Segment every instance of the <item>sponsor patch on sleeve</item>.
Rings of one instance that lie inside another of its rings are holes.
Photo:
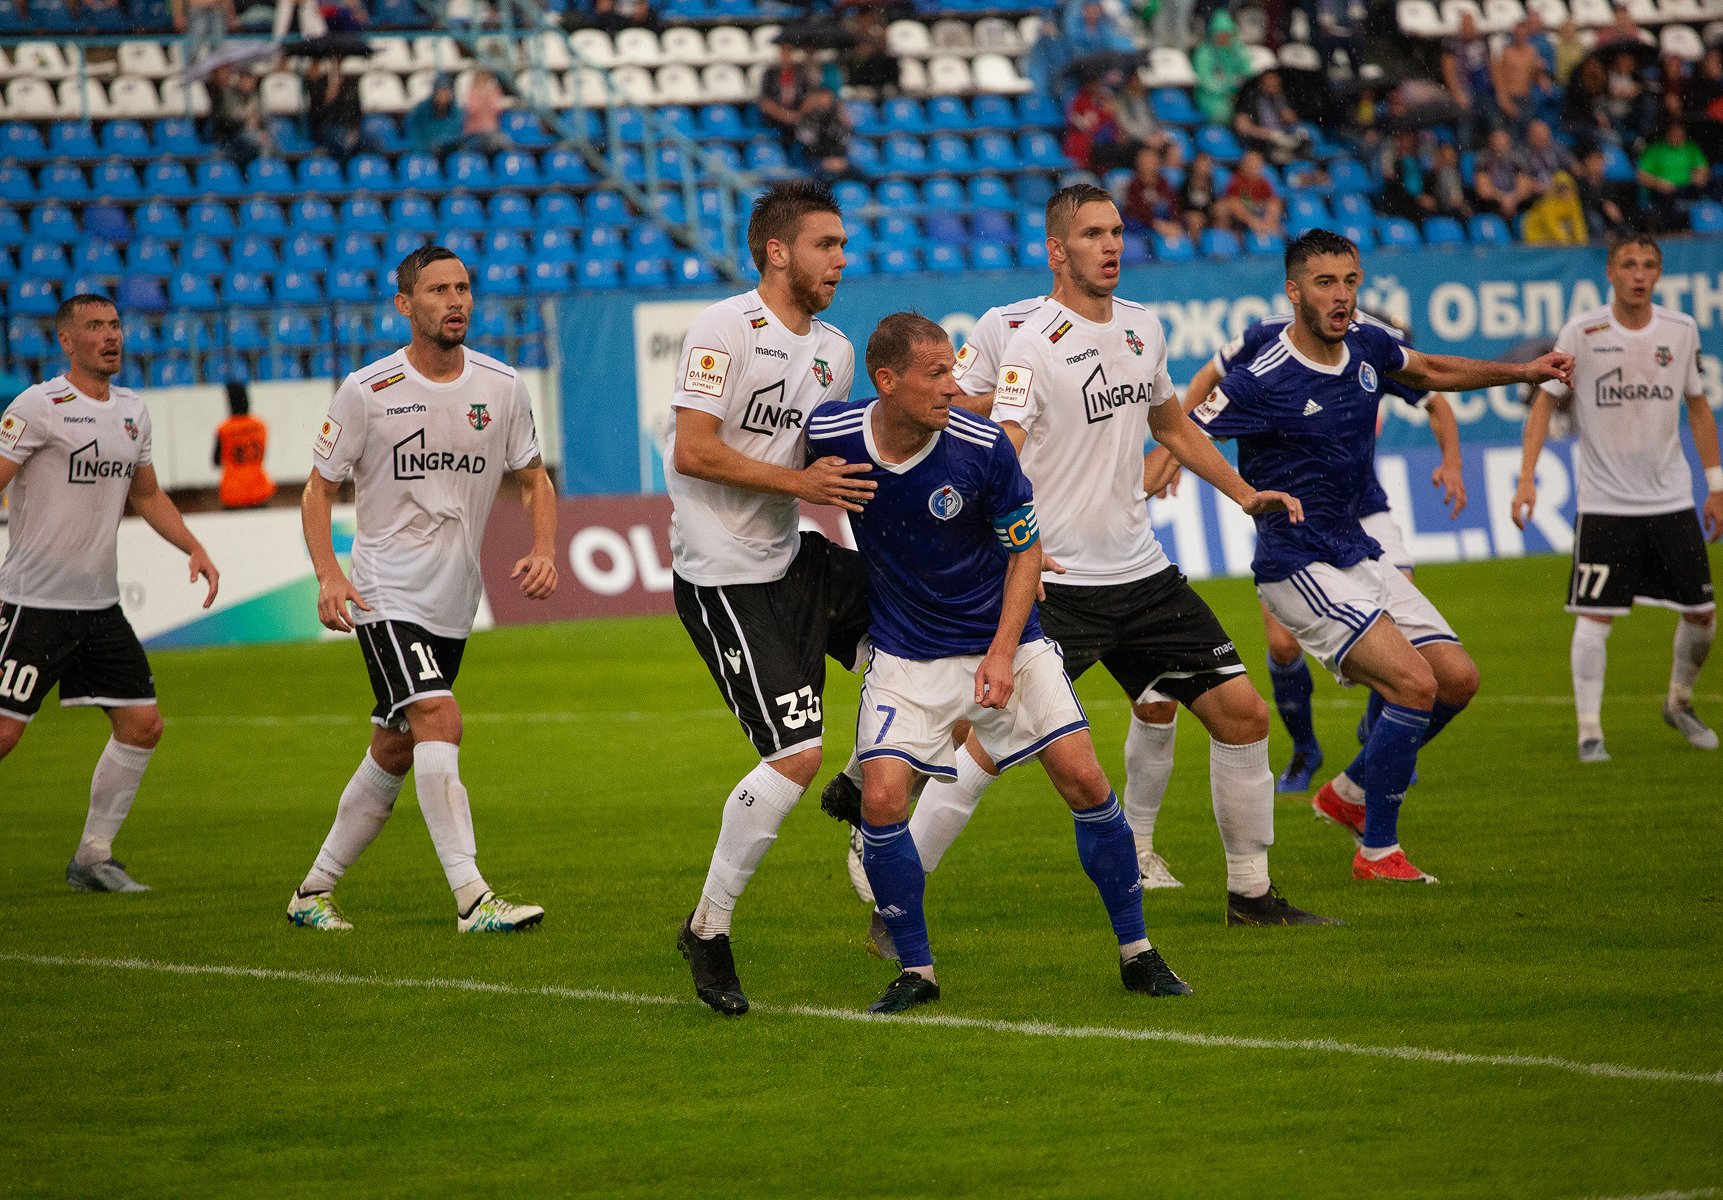
[[[1230,401],[1218,387],[1213,390],[1205,401],[1192,411],[1191,416],[1200,423],[1207,424],[1211,422],[1229,405]]]
[[[1049,336],[1050,342],[1057,343],[1072,327],[1071,323],[1067,320],[1059,325]]]
[[[685,391],[717,397],[722,396],[732,356],[725,352],[709,348],[695,347],[690,352],[688,367],[683,386]]]
[[[401,381],[405,378],[404,372],[397,372],[397,373],[376,382],[371,385],[371,389],[374,392],[380,391],[392,385]]]
[[[52,403],[56,405],[65,403],[75,399],[75,393],[67,393],[66,395],[51,397]]]
[[[27,427],[26,419],[14,413],[6,413],[0,420],[0,448],[14,449]]]
[[[1022,407],[1027,405],[1033,376],[1032,369],[1019,366],[1007,366],[1000,372],[995,391],[995,404]]]
[[[337,445],[342,426],[331,417],[326,417],[314,439],[314,451],[320,458],[329,459]]]
[[[973,363],[976,357],[972,343],[966,341],[962,349],[958,351],[953,371],[953,379],[961,379]]]
[[[1606,321],[1599,323],[1584,327],[1582,332],[1587,335],[1607,330],[1611,327],[1611,322]]]
[[[767,326],[769,322],[766,317],[763,316],[750,319],[750,324],[752,328],[757,329],[763,328]]]

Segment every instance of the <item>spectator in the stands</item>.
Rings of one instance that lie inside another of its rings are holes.
[[[1552,128],[1562,125],[1564,110],[1564,93],[1554,82],[1547,67],[1540,61],[1536,68],[1528,98],[1529,109],[1533,119],[1541,120]]]
[[[767,70],[762,77],[758,108],[768,127],[777,132],[787,152],[796,144],[796,133],[811,86],[810,76],[797,48],[787,42],[778,42],[778,62]]]
[[[1527,210],[1523,227],[1523,241],[1533,244],[1582,245],[1588,240],[1584,213],[1577,193],[1573,176],[1567,170],[1556,173],[1545,192]]]
[[[513,143],[500,129],[500,117],[504,104],[504,93],[495,75],[489,70],[479,69],[475,73],[469,86],[464,106],[462,132],[462,148],[489,155],[509,150]]]
[[[385,148],[375,139],[364,134],[358,77],[342,74],[340,59],[318,59],[311,62],[307,69],[305,88],[307,96],[308,119],[312,141],[343,163],[357,153],[383,153]]]
[[[1497,107],[1512,131],[1518,136],[1532,117],[1531,90],[1537,70],[1543,66],[1542,59],[1530,41],[1530,30],[1528,22],[1522,21],[1514,27],[1511,40],[1504,46],[1492,65]]]
[[[1333,65],[1334,50],[1344,50],[1353,75],[1357,76],[1364,63],[1364,48],[1361,23],[1354,20],[1351,10],[1351,0],[1308,0],[1307,13],[1309,19],[1311,43],[1317,52],[1325,70]]]
[[[1199,152],[1194,156],[1179,190],[1179,208],[1189,236],[1194,240],[1213,219],[1216,206],[1222,198],[1218,193],[1212,156],[1205,152]]]
[[[1096,0],[1085,0],[1080,4],[1067,4],[1065,12],[1065,33],[1071,45],[1074,56],[1079,58],[1100,54],[1132,53],[1135,46],[1130,34],[1110,17]]]
[[[1571,18],[1564,22],[1554,42],[1554,65],[1552,69],[1553,76],[1558,86],[1565,88],[1574,70],[1586,57],[1589,52],[1588,48],[1580,37],[1577,25]]]
[[[1109,145],[1117,141],[1118,129],[1111,112],[1112,101],[1095,77],[1085,81],[1065,109],[1066,128],[1063,143],[1064,153],[1085,170],[1094,168],[1094,156],[1097,146]]]
[[[1309,134],[1298,126],[1300,116],[1292,107],[1284,90],[1280,72],[1271,69],[1263,72],[1243,85],[1236,99],[1232,128],[1245,145],[1262,153],[1265,158],[1279,165],[1311,156],[1312,144]]]
[[[1235,225],[1266,236],[1281,235],[1285,205],[1264,173],[1264,160],[1261,154],[1253,150],[1245,152],[1228,184],[1223,198],[1216,206],[1214,215],[1217,226]]]
[[[1526,16],[1527,41],[1537,53],[1547,69],[1553,77],[1557,67],[1556,46],[1555,36],[1545,26],[1541,10],[1529,9]]]
[[[1526,170],[1522,156],[1513,146],[1507,131],[1497,128],[1489,136],[1486,148],[1478,154],[1475,165],[1474,190],[1483,209],[1495,213],[1511,224],[1516,213],[1540,193],[1540,189]]]
[[[826,181],[861,174],[853,170],[849,158],[850,130],[846,114],[837,101],[837,96],[831,89],[820,87],[810,91],[797,126],[797,140],[802,149],[804,166]]]
[[[1682,117],[1687,111],[1686,94],[1690,85],[1685,63],[1678,55],[1666,54],[1659,59],[1657,74],[1658,107],[1663,120]]]
[[[228,32],[238,26],[233,0],[172,0],[172,18],[175,31],[187,35],[186,62],[193,62],[220,48]]]
[[[594,0],[591,14],[580,23],[614,34],[623,29],[632,27],[657,28],[658,22],[649,4],[644,0]]]
[[[1522,159],[1526,172],[1541,191],[1549,187],[1557,173],[1566,172],[1571,175],[1578,167],[1572,152],[1553,137],[1549,126],[1541,120],[1534,120],[1527,126]]]
[[[1684,94],[1685,118],[1691,122],[1704,121],[1723,122],[1723,49],[1715,48],[1708,51],[1694,70]]]
[[[1211,122],[1228,125],[1233,114],[1234,100],[1240,87],[1250,73],[1249,58],[1238,43],[1237,24],[1224,8],[1214,12],[1210,20],[1208,38],[1192,52],[1191,61],[1197,80],[1194,104]]]
[[[1123,86],[1113,96],[1112,111],[1120,142],[1127,145],[1134,163],[1136,148],[1146,145],[1162,146],[1166,141],[1166,135],[1153,111],[1151,95],[1140,74],[1134,71],[1128,73]]]
[[[1184,233],[1179,195],[1163,172],[1161,155],[1154,148],[1144,147],[1137,152],[1135,170],[1126,190],[1124,220],[1128,228],[1135,232],[1150,230],[1170,239]]]
[[[209,91],[211,102],[210,132],[212,140],[231,158],[242,167],[261,154],[273,152],[275,147],[264,121],[256,76],[247,70],[239,70],[224,64],[211,73]]]
[[[1066,96],[1069,86],[1068,72],[1073,56],[1071,41],[1063,35],[1057,11],[1049,9],[1041,14],[1036,38],[1025,59],[1024,73],[1033,84],[1035,91],[1062,101]]]
[[[1658,123],[1656,94],[1647,87],[1636,58],[1632,52],[1624,50],[1613,54],[1607,78],[1608,88],[1607,108],[1613,128],[1619,132],[1624,145],[1639,145],[1652,134]]]
[[[1462,221],[1469,221],[1474,212],[1460,167],[1457,147],[1448,141],[1437,144],[1427,189],[1436,201],[1435,213]]]
[[[1444,83],[1462,111],[1458,123],[1461,141],[1469,147],[1475,145],[1481,132],[1490,129],[1496,122],[1495,88],[1489,44],[1479,33],[1474,16],[1467,11],[1462,13],[1458,35],[1444,40],[1441,60]]]
[[[454,149],[461,140],[464,116],[454,101],[454,84],[448,75],[438,75],[434,82],[432,93],[409,110],[405,123],[405,137],[415,150],[441,157]]]
[[[1574,73],[1566,91],[1564,106],[1563,126],[1567,133],[1576,138],[1607,142],[1620,146],[1623,139],[1612,118],[1608,74],[1601,60],[1594,57],[1586,59]]]
[[[1575,179],[1576,191],[1584,214],[1589,238],[1603,238],[1610,234],[1627,233],[1635,229],[1640,217],[1637,200],[1638,184],[1611,181],[1606,177],[1604,151],[1594,146],[1585,152]]]
[[[1189,48],[1191,41],[1190,34],[1195,0],[1159,0],[1159,4],[1152,17],[1152,37],[1154,45],[1185,50]]]
[[[859,8],[845,18],[845,25],[856,41],[842,53],[840,60],[846,82],[852,86],[879,89],[896,89],[899,85],[900,75],[898,59],[888,49],[885,29],[880,20],[878,8],[870,5]]]
[[[1627,4],[1618,2],[1613,7],[1613,23],[1598,30],[1594,42],[1594,48],[1610,45],[1617,42],[1634,43],[1645,41],[1641,30],[1634,22]]]
[[[1718,198],[1723,195],[1723,179],[1713,181],[1707,159],[1696,143],[1689,139],[1684,124],[1677,119],[1667,123],[1660,135],[1647,147],[1638,162],[1637,179],[1646,191],[1663,230],[1671,233],[1685,228],[1693,202],[1704,197]]]
[[[1419,220],[1437,214],[1438,204],[1430,186],[1430,174],[1426,169],[1420,152],[1418,135],[1412,130],[1401,130],[1396,134],[1392,145],[1382,153],[1380,162],[1383,190],[1375,207],[1390,215]]]

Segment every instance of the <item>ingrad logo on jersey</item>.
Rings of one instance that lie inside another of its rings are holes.
[[[68,467],[68,483],[94,485],[100,480],[114,478],[131,478],[135,469],[135,462],[101,459],[97,440],[93,440],[71,452]]]
[[[493,420],[487,410],[487,404],[471,404],[467,418],[471,426],[477,431],[482,432]]]
[[[1086,419],[1091,424],[1111,418],[1115,410],[1133,403],[1148,403],[1152,397],[1150,382],[1108,384],[1102,367],[1098,364],[1084,384],[1082,390]]]
[[[1595,387],[1595,404],[1600,407],[1618,407],[1625,402],[1675,400],[1675,390],[1671,387],[1653,383],[1628,383],[1624,381],[1622,368],[1617,367],[1598,378]]]
[[[448,472],[482,474],[487,462],[482,455],[457,454],[427,449],[425,432],[422,428],[393,446],[394,478],[398,481],[422,480],[431,472]]]

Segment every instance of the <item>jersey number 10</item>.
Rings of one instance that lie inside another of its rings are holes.
[[[433,648],[421,642],[414,642],[409,645],[409,649],[415,654],[419,661],[421,668],[417,678],[422,681],[436,679],[441,676],[440,668],[435,660]]]
[[[23,703],[30,699],[38,678],[38,669],[35,665],[25,664],[20,670],[16,659],[5,661],[0,670],[0,699],[10,698]]]

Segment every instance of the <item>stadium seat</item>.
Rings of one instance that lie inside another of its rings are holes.
[[[237,206],[237,228],[242,233],[255,234],[265,238],[281,238],[287,235],[286,219],[280,205],[274,200],[255,199]]]
[[[717,139],[733,141],[741,141],[747,136],[739,112],[734,106],[727,104],[710,104],[700,108],[696,135],[701,139]],[[861,133],[870,132],[857,126],[855,132]],[[855,102],[845,102],[848,109]]]
[[[1367,252],[1376,247],[1378,240],[1375,226],[1369,223],[1346,221],[1341,221],[1336,231],[1351,240],[1363,251]]]
[[[541,164],[541,177],[549,184],[567,186],[590,186],[596,178],[581,156],[576,151],[559,149],[546,154]]]
[[[969,241],[969,235],[962,222],[955,214],[948,211],[937,210],[930,212],[926,220],[925,227],[926,238],[931,242],[961,245]]]
[[[152,275],[130,275],[122,278],[116,299],[122,310],[128,312],[160,312],[166,309],[166,298],[159,279]]]
[[[0,247],[20,245],[26,236],[23,222],[19,216],[17,209],[9,205],[0,205]]]
[[[572,230],[552,227],[540,229],[535,240],[537,260],[571,263],[578,259],[579,253],[576,236]]]
[[[69,242],[77,237],[79,227],[71,209],[58,203],[50,203],[31,209],[28,224],[31,235],[41,238]]]
[[[189,313],[182,312],[175,314],[163,323],[162,338],[164,348],[171,351],[192,352],[208,351],[212,345],[209,329],[204,320]]]
[[[11,323],[8,333],[8,343],[13,357],[36,360],[46,358],[52,353],[57,353],[57,349],[50,351],[49,342],[39,325],[34,322],[16,321]]]
[[[334,246],[333,260],[336,267],[357,270],[376,269],[382,265],[382,259],[378,251],[376,237],[363,232],[353,231],[344,234],[336,239]]]
[[[147,196],[168,198],[186,198],[194,195],[194,185],[189,172],[183,163],[164,159],[151,163],[145,170],[144,187]]]
[[[981,94],[971,100],[972,127],[978,129],[1006,130],[1015,128],[1018,123],[1016,114],[1009,99],[1002,95]]]
[[[387,153],[399,153],[410,149],[402,135],[400,126],[395,117],[385,113],[369,113],[364,116],[362,123],[362,133],[382,146]],[[504,113],[505,124],[508,117],[515,114]]]
[[[563,192],[543,192],[533,202],[534,225],[541,228],[552,226],[578,228],[584,224],[584,218],[578,198]]]
[[[718,283],[718,277],[711,265],[701,255],[689,253],[676,256],[672,261],[670,266],[674,284],[684,286],[697,286]]]
[[[969,207],[963,188],[955,179],[948,177],[937,177],[928,181],[923,188],[923,202],[926,209],[933,210],[963,211]]]
[[[327,268],[330,262],[323,238],[308,232],[300,232],[283,244],[282,249],[284,260],[300,271],[319,271]]]
[[[486,263],[499,262],[524,265],[529,258],[525,244],[519,234],[511,230],[497,229],[490,232],[481,240],[481,259]]]
[[[73,250],[71,261],[73,273],[78,275],[119,276],[123,271],[120,255],[114,245],[104,238],[87,236]]]
[[[1290,221],[1294,221],[1320,224],[1330,218],[1328,212],[1320,197],[1304,192],[1293,191],[1287,198],[1286,218]]]
[[[600,190],[589,193],[585,200],[585,212],[588,220],[596,224],[627,224],[631,220],[627,205],[619,193],[607,190]]]
[[[442,166],[434,156],[416,153],[405,156],[396,163],[396,183],[403,188],[439,188],[444,186]]]
[[[1242,150],[1231,130],[1219,125],[1205,125],[1198,130],[1195,136],[1195,144],[1198,153],[1208,153],[1218,162],[1230,164],[1235,163],[1242,157]]]
[[[344,202],[339,211],[339,226],[342,230],[379,234],[388,232],[389,224],[387,214],[380,201],[368,196],[355,196]]]
[[[1335,195],[1330,202],[1334,216],[1337,220],[1357,223],[1373,220],[1374,211],[1367,197],[1354,193]]]
[[[335,211],[328,201],[320,198],[307,198],[291,203],[287,212],[290,231],[295,234],[302,233],[323,236],[332,236],[337,230]]]
[[[632,288],[656,288],[669,286],[668,266],[664,259],[656,255],[635,255],[626,262],[624,274],[627,285]]]
[[[499,123],[500,131],[516,145],[523,147],[539,147],[551,145],[554,140],[544,129],[536,114],[528,111],[514,110],[502,113]]]
[[[885,102],[880,109],[881,130],[888,133],[925,133],[928,129],[928,124],[920,103],[909,97],[896,97]]]
[[[187,309],[204,310],[216,308],[219,304],[214,288],[206,276],[190,271],[182,271],[169,278],[169,299],[174,306]]]
[[[178,269],[172,252],[167,243],[153,236],[143,236],[130,243],[126,251],[126,267],[132,274],[141,275],[166,276]]]
[[[296,189],[296,182],[292,168],[283,160],[267,157],[259,157],[252,160],[245,169],[245,181],[249,191],[282,196],[292,194]]]
[[[1153,112],[1157,119],[1164,123],[1194,126],[1203,124],[1205,119],[1192,103],[1189,95],[1183,88],[1166,87],[1157,89],[1153,94],[1151,101]]]
[[[865,208],[873,203],[873,195],[867,184],[858,181],[845,179],[836,181],[833,185],[833,194],[847,214]]]
[[[255,378],[260,381],[301,380],[306,377],[305,369],[297,355],[285,354],[269,355],[265,354],[259,357]]]
[[[970,260],[973,267],[978,270],[1001,270],[1013,268],[1016,264],[1007,244],[993,240],[977,240],[970,246]]]
[[[530,154],[512,151],[498,154],[492,163],[492,173],[497,183],[509,187],[539,187],[543,182],[537,158]]]
[[[910,211],[920,210],[922,196],[914,183],[903,180],[891,180],[879,184],[875,190],[877,201],[882,207],[895,210]]]
[[[1380,186],[1363,166],[1355,160],[1348,158],[1336,158],[1327,165],[1335,193],[1345,193],[1349,192],[1373,194],[1380,190]]]
[[[248,305],[265,306],[271,303],[270,293],[262,275],[252,270],[233,271],[227,278],[223,290],[224,296],[230,303]]]
[[[1022,128],[1055,130],[1064,128],[1064,114],[1054,100],[1039,93],[1030,93],[1018,97],[1016,127]]]
[[[150,377],[151,387],[182,387],[195,385],[197,381],[196,375],[189,358],[181,356],[171,356],[158,359],[151,368]]]
[[[886,248],[912,249],[920,246],[923,241],[923,236],[920,228],[914,218],[900,215],[889,215],[876,222],[876,232],[879,243]]]
[[[48,156],[91,159],[101,157],[102,153],[91,125],[87,122],[73,121],[56,122],[50,129],[47,145]]]
[[[81,200],[91,197],[90,187],[82,169],[73,163],[54,163],[41,171],[38,182],[41,193],[45,196],[61,200]]]
[[[879,273],[889,275],[899,275],[913,273],[920,270],[921,266],[918,252],[914,249],[898,247],[889,247],[881,250],[876,256],[876,263]]]
[[[1053,170],[1065,170],[1073,165],[1065,155],[1058,141],[1049,134],[1038,132],[1025,135],[1018,140],[1019,157],[1026,167]]]
[[[440,228],[476,231],[488,228],[488,219],[481,202],[469,195],[458,193],[444,198],[438,206],[438,219]]]
[[[1377,234],[1384,248],[1406,249],[1417,248],[1423,243],[1416,225],[1406,219],[1397,217],[1387,217],[1379,220],[1377,224]]]
[[[405,229],[399,229],[385,237],[383,253],[385,261],[396,263],[426,244],[429,239],[424,231]]]
[[[64,280],[71,275],[71,264],[67,258],[64,245],[57,241],[33,241],[26,244],[20,254],[19,264],[21,272],[28,278],[32,277],[46,279]]]
[[[438,227],[436,212],[429,200],[415,195],[405,195],[392,201],[390,207],[390,223],[394,227],[422,232],[434,232]]]
[[[882,149],[882,166],[887,173],[917,175],[927,172],[929,168],[926,147],[916,138],[898,136],[888,139]]]
[[[975,169],[976,164],[967,141],[961,137],[951,136],[940,136],[932,139],[927,149],[929,165],[936,170],[966,173]]]
[[[588,258],[581,263],[578,272],[578,286],[593,290],[611,290],[620,286],[620,277],[621,263],[617,258]]]
[[[946,274],[959,274],[965,269],[965,258],[962,246],[945,243],[933,243],[923,250],[925,269]]]
[[[1242,238],[1244,253],[1249,256],[1258,256],[1281,255],[1285,247],[1285,237],[1279,234],[1269,235],[1251,231]]]
[[[492,197],[488,207],[488,218],[490,226],[507,229],[524,230],[533,228],[535,224],[532,205],[523,195],[511,192],[499,192]]]
[[[374,190],[389,190],[393,185],[393,171],[387,159],[380,155],[367,153],[356,155],[347,162],[346,179],[349,185],[355,188]],[[307,188],[321,191],[326,189],[306,177],[305,184]]]
[[[220,242],[209,236],[199,233],[180,247],[180,264],[182,271],[209,274],[223,274],[228,270],[229,264],[226,253]]]
[[[95,204],[86,206],[83,213],[83,231],[88,236],[102,238],[117,244],[126,242],[132,235],[132,227],[124,209],[112,204]]]
[[[1200,248],[1203,256],[1222,261],[1228,261],[1238,258],[1243,251],[1238,238],[1231,231],[1210,228],[1203,230],[1200,240]]]
[[[476,263],[478,256],[478,240],[473,232],[461,230],[448,230],[436,243],[453,252],[466,264],[470,265]]]
[[[1690,213],[1690,226],[1693,232],[1723,232],[1723,205],[1709,199],[1696,202]]]
[[[1423,226],[1422,235],[1424,242],[1430,245],[1460,245],[1466,243],[1466,235],[1464,229],[1456,219],[1445,216],[1437,216],[1426,219]]]
[[[39,130],[35,125],[12,120],[0,128],[0,154],[27,162],[41,161],[48,157],[47,146]]]
[[[445,167],[445,173],[449,184],[456,187],[483,188],[492,186],[493,178],[490,163],[480,154],[469,152],[458,152],[449,159]]]
[[[1485,245],[1507,245],[1511,243],[1512,237],[1506,225],[1499,216],[1489,213],[1481,213],[1474,216],[1468,224],[1468,233],[1472,242]]]
[[[621,232],[617,227],[606,225],[594,225],[585,232],[585,249],[588,256],[615,259],[619,258],[625,248],[625,240]]]
[[[258,233],[246,233],[234,242],[232,248],[232,259],[236,269],[255,272],[271,272],[279,268],[281,264],[272,240]]]
[[[226,204],[215,202],[202,202],[191,206],[187,211],[186,222],[189,233],[214,238],[230,238],[237,232],[232,213]]]
[[[1195,257],[1195,249],[1187,236],[1180,235],[1170,238],[1158,233],[1153,233],[1151,237],[1154,245],[1155,257],[1163,261],[1172,262],[1186,262],[1193,261]]]
[[[975,123],[961,100],[954,96],[942,95],[930,99],[927,104],[926,115],[928,126],[934,130],[965,131],[974,127]]]
[[[790,169],[781,146],[775,141],[756,140],[748,144],[744,157],[744,161],[749,171],[771,177],[787,173]]]
[[[198,163],[195,174],[195,188],[198,193],[222,196],[240,196],[244,191],[244,180],[237,166],[231,161],[224,159],[206,159]]]
[[[20,166],[6,164],[0,167],[0,200],[14,203],[33,201],[40,196],[35,182],[28,170]]]
[[[1152,257],[1146,239],[1141,235],[1127,233],[1122,237],[1120,266],[1140,266],[1149,263]]]
[[[326,276],[326,293],[330,300],[341,302],[365,302],[375,298],[376,291],[370,271],[362,268],[338,264]]]

